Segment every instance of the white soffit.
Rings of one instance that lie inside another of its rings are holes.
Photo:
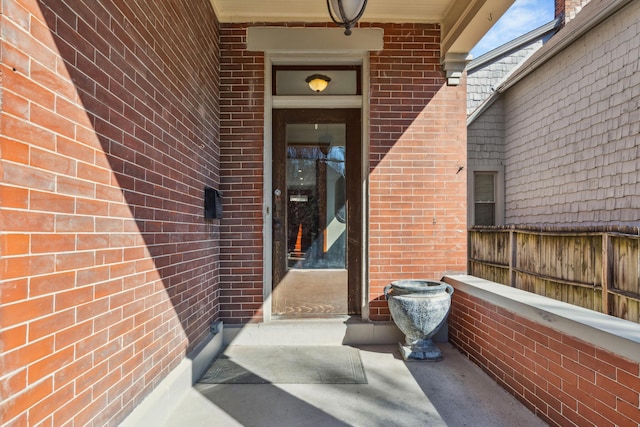
[[[366,9],[360,23],[438,23],[441,27],[441,36],[440,49],[443,57],[449,54],[467,54],[515,0],[368,0]],[[295,27],[295,23],[310,22],[329,23],[330,19],[325,0],[210,0],[212,4],[219,21],[223,23],[245,23],[249,24],[288,23]],[[300,46],[304,43],[288,40],[291,46],[288,50],[282,43],[279,51],[290,50],[317,50],[321,51],[340,50],[380,50],[381,48],[356,45],[354,41],[349,42],[344,39],[355,38],[355,30],[354,35],[342,38],[340,45],[335,49],[327,46],[333,43],[333,35],[329,36],[332,40],[329,44],[324,40],[315,41],[314,47],[309,46],[309,40],[305,40],[305,49]],[[254,40],[249,50],[275,50],[264,46],[258,40]],[[372,29],[366,27],[360,28],[355,29],[360,31]]]
[[[294,28],[272,27],[248,27],[247,32],[247,50],[252,51],[342,51],[346,50],[359,51],[378,51],[383,49],[384,39],[384,31],[380,28],[353,29],[353,33],[349,36],[344,36],[344,30],[339,28]]]
[[[326,22],[330,21],[325,0],[280,0],[276,1],[254,0],[211,0],[219,21],[224,23],[231,22]],[[361,22],[404,22],[437,23],[442,21],[452,2],[451,0],[369,0]]]

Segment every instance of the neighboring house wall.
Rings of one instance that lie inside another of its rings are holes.
[[[390,316],[383,294],[383,287],[394,280],[412,278],[440,279],[445,272],[466,271],[466,174],[457,172],[466,159],[465,86],[448,87],[439,62],[440,29],[438,25],[397,24],[392,25],[372,24],[384,28],[384,51],[370,53],[370,151],[369,158],[370,198],[369,251],[370,319],[389,320]],[[246,25],[223,24],[221,30],[222,57],[221,96],[221,157],[222,185],[225,201],[225,217],[221,226],[221,314],[227,324],[262,320],[263,288],[263,154],[264,54],[246,51]]]
[[[470,170],[479,167],[503,166],[504,162],[504,102],[500,96],[493,104],[489,107],[472,123],[468,127],[468,162]]]
[[[218,317],[218,224],[203,219],[203,187],[219,187],[218,144],[218,26],[211,4],[207,0],[136,2],[106,2],[11,0],[2,3],[2,79],[0,219],[0,305],[0,425],[117,425],[208,333],[209,323]]]
[[[467,104],[468,161],[467,165],[468,183],[468,211],[469,225],[504,225],[504,102],[495,91],[525,60],[542,47],[557,30],[560,20],[554,20],[471,61],[467,66],[468,81]],[[488,216],[487,205],[476,199],[480,197],[479,188],[483,188],[482,194],[486,197],[489,175],[493,176],[493,213]],[[476,208],[481,209],[481,215],[476,216]],[[476,189],[476,180],[483,183]]]
[[[638,225],[640,198],[638,140],[640,132],[640,76],[638,69],[640,54],[640,2],[631,2],[627,6],[580,38],[503,94],[505,105],[505,129],[506,219],[507,223],[574,225],[609,224]]]
[[[478,173],[493,174],[494,190],[494,225],[504,225],[504,104],[502,98],[498,97],[492,104],[467,127],[468,153],[467,168],[468,184],[467,195],[468,225],[476,225],[475,213],[476,203],[475,181]]]
[[[505,77],[509,73],[527,58],[530,54],[538,49],[542,46],[544,41],[548,36],[534,39],[523,45],[519,45],[514,49],[502,55],[487,63],[481,63],[476,66],[474,61],[470,62],[467,68],[467,115],[469,115],[484,101],[492,94],[494,89]],[[478,57],[477,61],[482,61],[482,57]]]

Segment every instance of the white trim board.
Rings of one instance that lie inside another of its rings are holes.
[[[361,108],[363,175],[362,190],[363,219],[362,232],[363,262],[361,278],[362,284],[361,319],[369,320],[368,256],[368,234],[369,230],[368,213],[368,183],[369,125],[369,51],[341,51],[328,53],[308,50],[296,52],[265,51],[264,118],[264,143],[263,158],[264,164],[263,187],[263,228],[264,232],[263,245],[263,257],[264,261],[263,276],[263,322],[267,323],[272,321],[272,248],[273,238],[271,230],[272,220],[272,110],[280,108]],[[272,96],[272,65],[318,65],[316,64],[331,65],[362,65],[362,95],[355,96]],[[301,30],[318,30],[302,28]]]
[[[299,52],[356,51],[379,51],[383,49],[384,41],[384,30],[380,28],[353,29],[353,33],[349,36],[344,35],[344,30],[337,28],[298,28],[276,27],[248,27],[247,32],[247,51],[273,51]]]

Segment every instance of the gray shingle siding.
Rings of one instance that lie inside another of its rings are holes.
[[[504,103],[500,97],[476,120],[468,126],[468,161],[470,166],[485,166],[502,165],[504,161]]]
[[[512,70],[534,51],[542,46],[542,40],[538,39],[524,46],[517,50],[511,52],[480,68],[468,71],[467,84],[467,115],[471,114],[482,102],[490,96],[495,86]]]
[[[561,225],[579,224],[583,225],[606,224],[639,225],[640,217],[640,78],[639,68],[640,48],[640,2],[631,2],[627,6],[580,38],[503,94],[505,119],[505,202],[507,223],[543,223]]]

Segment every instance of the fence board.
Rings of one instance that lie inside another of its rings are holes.
[[[611,280],[609,284],[609,288],[630,292],[636,294],[640,294],[640,287],[638,283],[639,274],[639,264],[638,260],[639,252],[639,242],[637,238],[630,238],[622,236],[610,236],[611,246]]]
[[[480,227],[469,230],[470,273],[476,276],[545,296],[640,323],[640,237],[638,229],[609,227],[568,228],[512,227]],[[509,245],[513,234],[513,248]]]
[[[497,232],[475,233],[470,240],[470,259],[485,261],[489,263],[508,266],[510,257],[509,252],[508,232],[501,231]]]
[[[485,264],[478,262],[471,262],[470,274],[475,275],[473,276],[481,277],[494,282],[504,284],[508,284],[508,276],[509,274],[508,269],[492,265]]]
[[[516,242],[516,248],[515,255],[516,259],[513,264],[517,268],[525,271],[538,272],[544,271],[546,267],[543,260],[540,259],[540,236],[532,233],[517,233],[515,238]]]
[[[631,321],[640,323],[640,301],[621,295],[614,294],[609,296],[610,302],[611,315]]]

